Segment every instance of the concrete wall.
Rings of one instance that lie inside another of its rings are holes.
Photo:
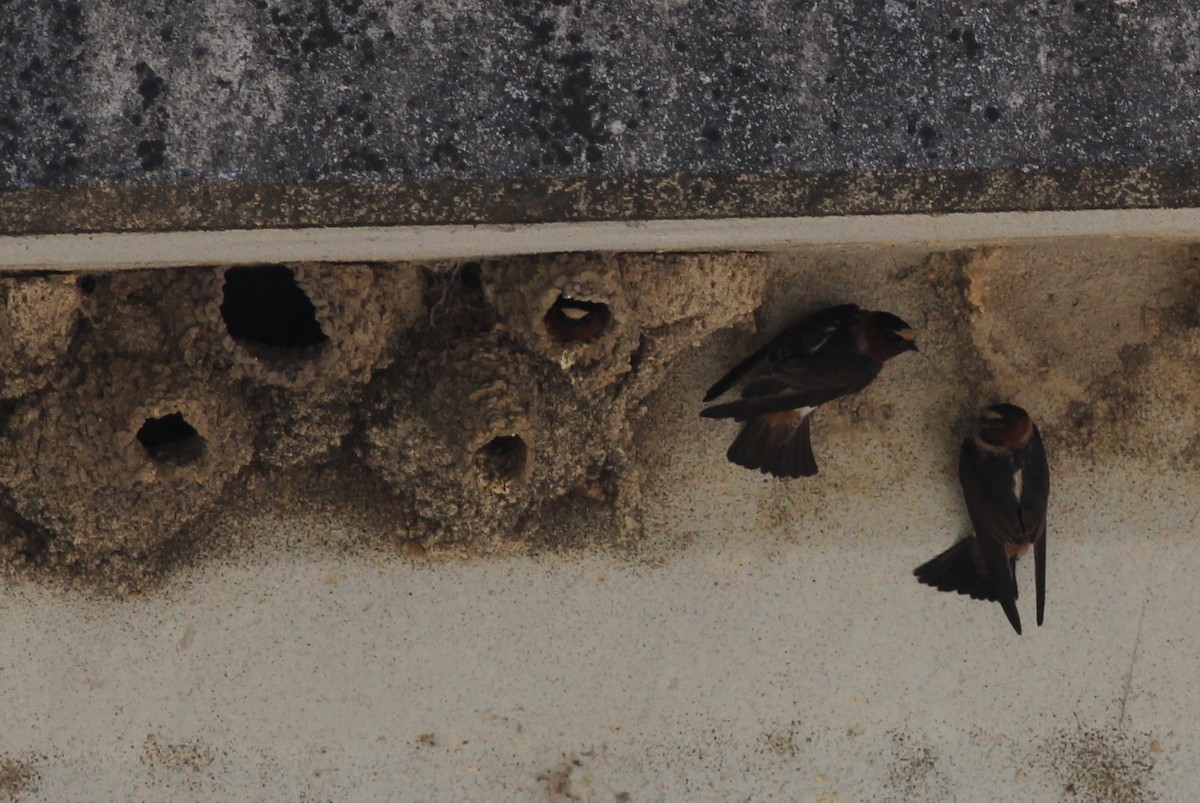
[[[1188,0],[1078,4],[1043,1],[961,6],[893,0],[706,2],[383,2],[375,0],[307,4],[277,0],[173,5],[147,1],[85,3],[9,3],[0,71],[20,79],[7,87],[4,186],[77,186],[134,176],[158,184],[189,177],[245,179],[277,184],[300,181],[751,173],[1040,166],[1192,164],[1200,139],[1188,122],[1196,110],[1194,41],[1200,18]]]
[[[737,217],[928,211],[1197,206],[1197,10],[1190,0],[946,4],[897,0],[618,2],[318,2],[223,0],[198,4],[21,0],[7,5],[0,31],[0,101],[0,234],[90,231]]]

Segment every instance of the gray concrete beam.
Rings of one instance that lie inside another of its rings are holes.
[[[608,177],[384,182],[326,185],[191,181],[169,185],[119,184],[95,188],[0,191],[0,235],[261,228],[514,224],[530,223],[899,214],[927,214],[1200,207],[1200,166],[1172,166],[970,171],[801,174],[779,175]]]
[[[458,260],[560,252],[779,251],[832,246],[878,246],[916,244],[929,248],[962,248],[1101,237],[1142,238],[1162,242],[1200,242],[1200,208],[914,215],[847,216],[700,220],[610,221],[508,225],[473,225],[65,234],[0,237],[0,271],[100,271],[149,268],[317,261],[335,263]]]
[[[1190,0],[1154,4],[1031,1],[977,6],[862,0],[661,3],[639,0],[613,2],[395,3],[373,0],[313,4],[219,0],[203,4],[32,2],[8,3],[0,29],[0,191],[0,233],[474,223],[1195,206],[1200,107],[1195,49],[1199,14]]]

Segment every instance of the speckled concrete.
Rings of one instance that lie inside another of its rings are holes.
[[[218,0],[201,4],[17,0],[0,18],[0,75],[16,77],[0,88],[0,233],[322,225],[375,225],[690,217],[1195,205],[1200,106],[1195,47],[1200,15],[1191,0],[954,4],[893,0],[694,2],[525,0],[505,3],[350,0],[306,4],[281,0]]]
[[[1064,210],[1171,209],[1200,207],[1200,169],[1186,164],[1160,167],[1084,167],[1065,169],[1024,168],[1005,170],[738,174],[731,176],[675,176],[469,180],[460,181],[266,185],[242,182],[186,182],[164,186],[131,183],[101,187],[0,191],[0,236],[76,233],[192,231],[319,227],[368,227],[466,225],[514,226],[518,224],[611,221],[623,222],[788,217],[897,215]]]
[[[315,557],[264,547],[237,566],[211,567],[155,598],[112,606],[27,587],[5,590],[0,605],[0,673],[6,688],[0,774],[25,779],[24,801],[147,799],[568,801],[885,800],[893,801],[1182,800],[1194,794],[1200,711],[1191,683],[1200,643],[1178,616],[1200,604],[1193,579],[1200,566],[1192,543],[1194,479],[1145,480],[1132,471],[1064,473],[1053,511],[1050,604],[1046,625],[1017,639],[996,607],[935,594],[907,574],[961,524],[947,486],[853,504],[853,522],[812,533],[792,524],[768,535],[745,528],[743,510],[765,496],[756,479],[708,484],[708,520],[681,525],[704,530],[686,555],[657,569],[589,557],[428,566]],[[279,546],[327,525],[313,520],[258,521],[255,536]]]
[[[1108,3],[1035,0],[970,6],[895,0],[850,0],[663,3],[639,0],[600,4],[551,0],[500,3],[355,0],[306,4],[277,0],[171,5],[150,1],[85,3],[62,1],[9,3],[0,28],[0,73],[18,78],[4,89],[1,187],[76,186],[110,181],[238,178],[277,182],[647,174],[962,168],[1191,163],[1199,146],[1195,50],[1200,14],[1189,0]]]

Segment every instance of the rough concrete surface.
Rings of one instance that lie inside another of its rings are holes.
[[[1200,714],[1191,682],[1200,646],[1187,621],[1197,606],[1196,571],[1200,253],[1174,244],[1094,240],[948,253],[919,248],[824,249],[765,257],[542,257],[507,265],[455,265],[420,271],[422,312],[372,375],[341,448],[290,464],[260,457],[252,429],[283,391],[254,373],[227,388],[162,370],[177,346],[151,336],[207,278],[200,270],[58,282],[78,295],[76,307],[12,286],[54,277],[6,278],[5,298],[43,297],[73,322],[40,312],[38,332],[69,330],[73,361],[4,410],[7,578],[0,594],[0,671],[5,727],[0,730],[0,794],[15,800],[149,799],[662,800],[1178,800],[1194,796]],[[817,412],[813,442],[822,473],[808,481],[777,482],[723,461],[733,425],[697,418],[701,393],[728,365],[800,312],[847,299],[897,312],[919,328],[921,353],[895,360],[867,391]],[[1052,467],[1047,624],[1015,637],[998,608],[917,585],[910,570],[967,532],[956,476],[957,447],[977,405],[1000,398],[1026,405],[1042,426]],[[609,347],[540,338],[573,296],[622,316]],[[178,409],[210,443],[207,452],[130,444],[143,418]],[[205,505],[224,482],[218,506],[171,537],[176,521]],[[723,291],[734,272],[748,277],[740,296]],[[144,593],[114,598],[113,579]]]
[[[195,178],[256,180],[269,184],[303,181],[755,173],[1094,165],[1193,164],[1198,144],[1195,40],[1200,17],[1190,0],[1129,3],[1042,0],[964,5],[895,0],[842,0],[667,3],[639,0],[600,3],[548,0],[497,3],[360,0],[307,4],[283,0],[216,0],[202,4],[17,0],[7,4],[0,26],[0,73],[17,79],[5,85],[0,130],[0,188],[55,187]]]
[[[0,191],[0,236],[195,231],[212,232],[341,227],[350,228],[461,225],[498,227],[501,234],[520,224],[617,221],[621,222],[813,217],[1092,210],[1188,210],[1200,206],[1200,166],[1172,164],[1160,166],[1019,167],[989,170],[920,170],[814,173],[781,172],[708,176],[607,176],[571,178],[476,180],[267,185],[243,181],[183,182],[166,186],[136,184],[70,189]],[[495,254],[486,248],[471,252],[449,247],[449,256]],[[392,253],[383,257],[391,262],[402,257]],[[489,242],[503,239],[490,230]],[[614,250],[644,250],[627,245]],[[586,246],[557,250],[591,250]]]
[[[804,215],[1197,205],[1199,14],[1192,0],[1049,0],[964,4],[887,0],[699,2],[522,0],[499,3],[399,0],[207,2],[12,0],[0,20],[0,174],[0,233],[29,233]]]

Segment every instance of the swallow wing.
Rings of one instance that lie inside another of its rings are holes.
[[[709,402],[723,394],[767,357],[776,362],[800,355],[811,354],[821,349],[839,329],[845,328],[854,314],[860,310],[857,304],[845,304],[824,309],[803,318],[790,326],[732,368],[705,393],[704,401]]]
[[[1016,496],[1014,492],[1016,473],[1009,455],[986,452],[969,437],[963,444],[960,454],[960,480],[971,521],[979,544],[980,554],[998,600],[1016,632],[1021,633],[1020,619],[1015,602],[1017,590],[1006,545],[1028,544],[1021,526]]]
[[[881,368],[879,363],[863,355],[851,353],[837,359],[816,363],[799,356],[780,363],[744,387],[742,399],[707,408],[701,412],[702,416],[712,418],[733,418],[740,421],[759,415],[815,407],[863,389],[877,376]]]
[[[1034,425],[1029,444],[1022,450],[1021,461],[1025,479],[1020,507],[1022,522],[1033,532],[1037,615],[1037,625],[1042,625],[1044,618],[1046,558],[1046,525],[1049,491],[1049,468],[1039,431]]]
[[[845,304],[824,309],[810,315],[787,330],[770,344],[769,357],[771,362],[778,363],[798,357],[810,359],[817,358],[833,343],[840,343],[851,330],[853,322],[861,310],[857,304]]]
[[[970,516],[978,536],[1013,546],[1029,546],[1044,529],[1048,487],[1045,457],[1036,433],[1028,445],[1010,452],[984,450],[970,438],[964,441],[960,454],[960,479]]]

